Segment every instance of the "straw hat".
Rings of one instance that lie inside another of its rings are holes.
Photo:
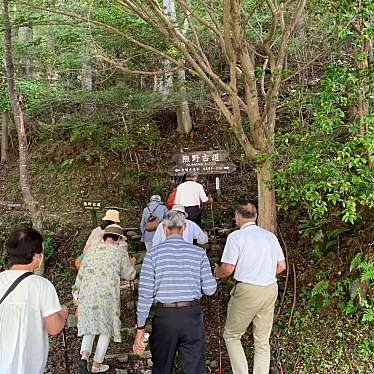
[[[177,211],[183,213],[187,219],[188,215],[185,210],[185,207],[183,205],[179,204],[174,204],[172,208],[173,211]]]
[[[118,223],[120,223],[119,212],[119,211],[112,209],[108,209],[110,210],[107,210],[105,215],[102,219],[103,221],[105,220],[112,221]]]
[[[107,226],[104,231],[104,235],[109,234],[113,234],[122,237],[123,235],[123,228],[120,226],[116,224],[112,224]]]

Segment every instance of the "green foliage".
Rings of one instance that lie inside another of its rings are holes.
[[[307,105],[314,111],[313,122],[308,126],[303,127],[298,122],[299,132],[285,132],[278,137],[279,152],[287,154],[287,162],[282,164],[275,174],[277,185],[278,204],[283,209],[303,209],[307,215],[307,219],[317,224],[321,219],[334,220],[338,217],[342,222],[352,224],[360,217],[359,206],[374,207],[373,176],[372,168],[368,164],[368,154],[374,150],[373,146],[374,130],[373,122],[374,114],[370,113],[360,121],[365,121],[368,130],[365,135],[359,134],[357,121],[351,121],[347,114],[349,105],[354,105],[357,100],[358,91],[357,80],[357,70],[348,67],[342,62],[330,64],[321,80],[318,91],[317,102],[311,100]]]
[[[321,280],[314,286],[311,292],[312,297],[319,295],[320,295],[326,298],[328,297],[328,291],[329,281],[327,280]]]

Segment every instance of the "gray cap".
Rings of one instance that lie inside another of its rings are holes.
[[[186,177],[189,178],[197,177],[198,175],[199,174],[195,171],[190,171],[186,172]]]
[[[157,202],[161,202],[161,198],[160,195],[152,195],[150,198],[151,203],[153,201]]]

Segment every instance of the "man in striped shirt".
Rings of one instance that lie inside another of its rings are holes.
[[[183,240],[183,227],[186,219],[182,213],[174,211],[168,211],[163,222],[166,238],[164,242],[153,247],[145,256],[140,276],[139,295],[137,311],[137,332],[133,348],[135,353],[141,352],[144,348],[142,341],[144,334],[144,328],[152,303],[156,303],[156,310],[152,322],[152,330],[150,341],[153,365],[152,374],[172,374],[175,354],[178,350],[183,373],[196,374],[205,374],[205,338],[202,311],[199,301],[203,294],[214,295],[217,285],[212,273],[208,259],[204,250]]]

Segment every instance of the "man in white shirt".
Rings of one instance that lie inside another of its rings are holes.
[[[220,266],[216,265],[215,274],[216,278],[225,278],[234,273],[234,278],[237,282],[232,291],[227,311],[227,318],[223,335],[230,358],[233,374],[248,374],[248,363],[240,339],[247,329],[249,324],[253,322],[254,349],[254,357],[253,374],[268,374],[270,363],[270,347],[269,340],[272,328],[275,302],[277,298],[278,291],[276,275],[280,273],[286,269],[285,258],[276,236],[272,233],[256,226],[257,210],[254,204],[247,202],[237,208],[235,214],[236,224],[241,228],[228,236],[222,257]]]
[[[44,374],[48,353],[48,334],[57,335],[62,329],[68,314],[66,306],[61,307],[54,286],[47,279],[33,274],[22,280],[13,291],[8,294],[0,305],[0,374]],[[13,231],[6,244],[9,261],[11,265],[10,270],[5,271],[0,274],[0,298],[1,300],[15,280],[26,273],[36,271],[42,262],[42,237],[38,231],[28,227],[22,227]]]
[[[185,219],[185,226],[183,230],[183,239],[187,242],[193,244],[194,240],[196,240],[197,244],[202,245],[208,242],[208,237],[207,233],[202,230],[195,222]],[[152,243],[152,247],[165,241],[166,237],[163,223],[161,222],[158,226],[153,237]],[[187,214],[183,205],[174,204],[172,210],[180,212],[187,218]]]
[[[197,183],[198,174],[192,171],[186,173],[186,182],[180,184],[177,188],[174,204],[180,205],[184,206],[189,217],[189,219],[197,224],[201,227],[201,205],[204,203],[213,201],[211,196],[207,197],[203,187],[200,183]]]

